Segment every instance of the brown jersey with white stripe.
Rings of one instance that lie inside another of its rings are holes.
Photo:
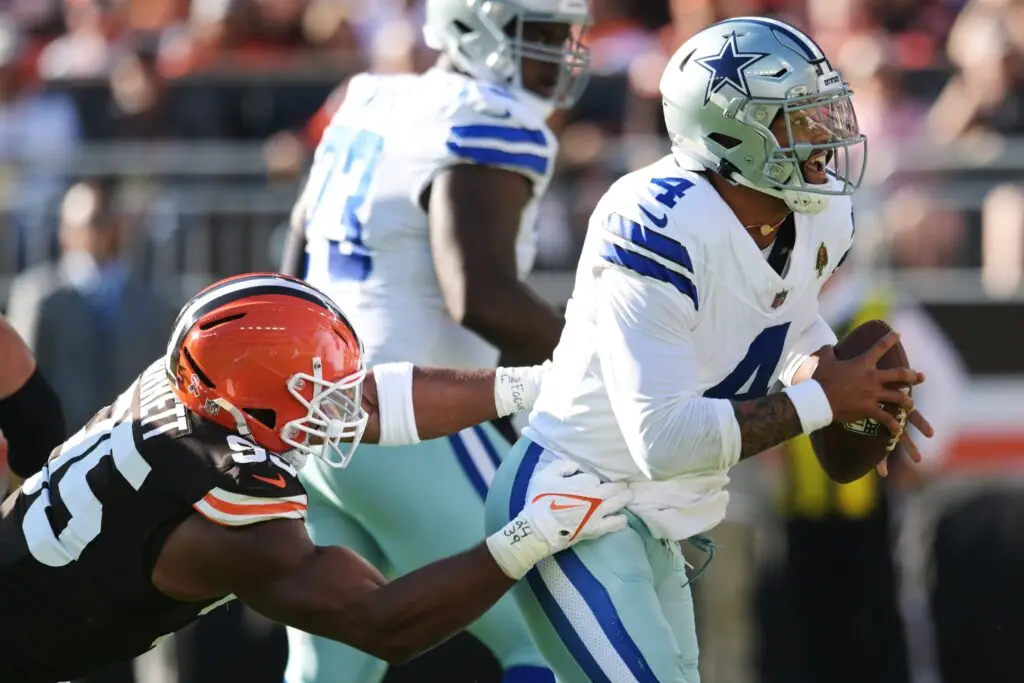
[[[307,497],[294,468],[282,458],[187,410],[170,391],[162,361],[154,363],[116,402],[96,415],[88,425],[52,453],[46,467],[0,507],[0,682],[21,683],[67,680],[147,651],[161,636],[177,631],[228,598],[184,604],[157,592],[150,579],[158,555],[171,530],[195,512],[220,525],[239,526],[275,519],[304,519]]]

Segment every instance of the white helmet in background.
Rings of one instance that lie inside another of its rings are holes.
[[[591,20],[587,0],[427,0],[424,33],[427,45],[446,54],[458,68],[475,79],[507,87],[531,103],[545,116],[555,109],[571,107],[580,96],[589,75],[589,53],[580,41],[583,31]],[[550,87],[543,94],[529,91],[523,84],[523,60],[530,60],[554,65]],[[531,40],[530,23],[563,24],[568,27],[567,39],[558,44]]]
[[[752,16],[722,21],[693,36],[673,55],[661,79],[664,114],[674,153],[732,181],[785,200],[792,211],[816,215],[826,207],[831,196],[851,195],[860,187],[866,166],[866,137],[860,134],[851,100],[852,91],[815,42],[805,34],[784,22]],[[810,182],[805,175],[810,168],[823,182]],[[770,129],[785,130],[785,140]]]

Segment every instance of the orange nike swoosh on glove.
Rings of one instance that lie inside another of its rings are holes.
[[[582,507],[588,504],[590,508],[586,513],[569,540],[574,540],[589,520],[603,500],[602,499],[566,493],[544,493],[538,495],[531,500],[536,503],[540,499],[548,497],[567,498],[579,501],[582,503],[567,505],[561,505],[552,500],[550,507],[554,511]]]

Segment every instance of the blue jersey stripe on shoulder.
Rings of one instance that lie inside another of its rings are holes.
[[[549,143],[542,130],[494,125],[478,125],[453,126],[451,130],[454,135],[466,139],[493,139],[513,143],[530,143],[546,147]]]
[[[628,269],[645,276],[673,285],[679,292],[691,298],[695,309],[699,308],[696,288],[689,278],[672,270],[648,257],[625,249],[609,242],[603,242],[600,254],[604,260]]]
[[[693,268],[692,261],[685,247],[680,243],[654,230],[618,215],[614,215],[609,218],[607,229],[613,234],[646,249],[671,262],[683,267],[692,272]]]
[[[454,154],[477,164],[484,165],[503,166],[528,170],[541,175],[547,174],[549,159],[540,155],[525,153],[515,153],[497,149],[482,147],[473,147],[463,146],[453,142],[447,142],[447,148]]]

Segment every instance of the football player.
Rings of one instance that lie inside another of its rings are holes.
[[[858,131],[848,86],[813,40],[784,22],[745,17],[718,23],[686,41],[669,63],[660,82],[672,154],[617,181],[597,205],[590,222],[563,333],[524,435],[497,472],[487,502],[488,528],[500,529],[532,499],[542,467],[568,457],[607,481],[629,481],[635,500],[628,508],[629,527],[540,563],[514,591],[539,647],[560,681],[693,683],[699,679],[693,612],[679,541],[712,529],[724,516],[729,467],[787,439],[832,423],[872,418],[899,436],[903,427],[879,407],[885,401],[913,410],[912,399],[885,383],[919,384],[924,377],[911,369],[877,370],[876,362],[898,339],[893,333],[856,359],[838,361],[831,349],[836,337],[818,314],[817,292],[850,248],[854,230],[850,198],[863,178],[865,138]],[[927,435],[932,428],[915,412],[910,419]]]
[[[363,337],[369,362],[407,361],[457,367],[494,367],[502,356],[530,366],[550,359],[564,321],[521,282],[531,268],[535,250],[534,223],[555,165],[558,145],[545,120],[555,109],[572,103],[583,84],[588,59],[578,39],[589,18],[587,0],[426,0],[425,36],[442,54],[436,66],[422,75],[357,75],[348,82],[343,102],[322,136],[303,195],[298,202],[283,271],[303,277],[341,302]],[[301,474],[311,496],[308,524],[313,541],[355,547],[382,571],[403,573],[478,542],[484,536],[484,497],[500,457],[510,446],[489,423],[441,439],[426,441],[407,449],[382,447],[341,473],[316,463]],[[386,663],[334,643],[291,631],[288,683],[373,683],[384,678]],[[509,682],[553,681],[512,601],[504,600],[470,629],[497,657]],[[435,533],[440,518],[447,533]]]
[[[65,439],[65,423],[60,399],[39,369],[29,348],[7,321],[0,316],[0,432],[8,443],[9,490],[17,488],[24,479],[40,469],[51,451]]]
[[[308,499],[297,473],[308,456],[346,463],[361,438],[403,444],[440,436],[496,416],[515,400],[529,402],[529,389],[512,397],[507,380],[521,371],[420,370],[405,362],[377,365],[365,399],[361,343],[347,320],[326,296],[301,281],[276,275],[256,274],[227,279],[197,294],[179,314],[164,358],[154,363],[120,397],[56,450],[44,467],[0,506],[0,679],[6,683],[49,683],[79,676],[146,651],[159,639],[236,596],[267,617],[357,647],[389,662],[403,661],[465,627],[499,599],[535,562],[578,541],[625,527],[625,518],[615,513],[631,496],[624,484],[605,484],[563,462],[546,472],[548,486],[517,520],[484,542],[389,583],[352,549],[314,545],[304,527]],[[445,522],[437,520],[433,533],[446,534]]]

